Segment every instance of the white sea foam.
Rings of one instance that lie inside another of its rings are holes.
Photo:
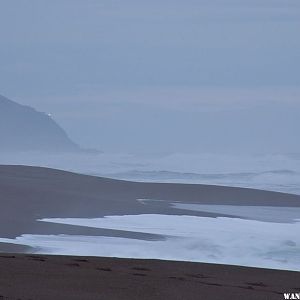
[[[90,219],[44,219],[43,221],[56,223],[77,225],[101,228],[116,229],[165,235],[169,237],[164,241],[147,241],[124,238],[57,235],[46,236],[36,235],[23,235],[14,240],[8,239],[0,239],[0,241],[24,244],[36,247],[42,247],[41,253],[81,255],[166,259],[231,264],[259,267],[294,270],[300,271],[300,223],[272,223],[249,220],[226,218],[211,218],[191,216],[151,215],[128,215],[124,216],[109,216],[104,218]]]
[[[184,153],[141,155],[111,153],[93,154],[50,154],[44,155],[36,153],[5,154],[3,153],[0,158],[0,164],[22,164],[49,167],[114,178],[137,181],[160,182],[200,183],[255,188],[300,194],[300,155],[281,155],[277,154],[267,155],[241,155],[203,154],[190,154]]]
[[[282,207],[260,206],[247,206],[225,205],[214,205],[196,204],[176,203],[172,203],[173,207],[180,209],[205,212],[224,214],[234,216],[256,220],[268,222],[284,222],[282,223],[300,221],[300,207]]]

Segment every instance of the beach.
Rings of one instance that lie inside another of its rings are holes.
[[[0,253],[1,278],[0,285],[0,299],[35,299],[195,299],[199,298],[214,299],[282,299],[284,292],[299,292],[300,274],[298,270],[298,242],[296,230],[298,225],[297,216],[300,205],[300,196],[259,190],[195,184],[143,183],[109,179],[38,167],[2,165],[0,169]],[[256,250],[239,256],[239,252],[252,247],[254,233],[260,239]],[[269,237],[270,243],[260,242]],[[279,246],[279,251],[272,251]],[[236,232],[235,237],[230,234]]]
[[[12,300],[19,299],[57,300],[74,299],[98,300],[103,299],[182,299],[249,299],[283,299],[283,292],[293,293],[299,291],[300,273],[296,272],[277,271],[271,270],[196,263],[147,260],[85,257],[26,255],[5,254],[0,256],[0,299]]]

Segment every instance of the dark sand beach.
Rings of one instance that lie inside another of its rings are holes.
[[[0,243],[0,299],[111,299],[283,299],[283,292],[300,292],[300,273],[296,272],[251,268],[224,265],[167,261],[85,257],[34,255],[35,249],[22,245]],[[56,234],[108,236],[113,237],[125,237],[143,240],[158,240],[166,238],[161,235],[119,230],[101,229],[42,222],[36,220],[43,218],[61,218],[74,217],[89,218],[110,215],[141,214],[178,214],[215,217],[227,215],[181,209],[177,209],[171,206],[172,202],[206,204],[300,207],[300,196],[287,194],[248,189],[203,185],[177,184],[138,183],[101,178],[44,168],[20,166],[0,166],[0,238],[14,238],[24,234]],[[163,201],[153,201],[146,205],[137,199],[154,199]],[[9,254],[11,253],[28,253],[26,254]]]
[[[196,263],[149,260],[84,257],[58,256],[1,254],[0,259],[0,299],[12,300],[51,300],[55,299],[60,300],[72,299],[85,300],[149,299],[193,299],[245,299],[250,300],[283,299],[283,292],[299,292],[300,272],[279,271],[231,266]]]

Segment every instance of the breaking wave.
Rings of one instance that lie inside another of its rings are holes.
[[[20,164],[55,168],[87,174],[126,180],[153,182],[190,183],[197,183],[254,188],[276,191],[291,193],[300,194],[300,154],[241,155],[234,155],[212,154],[203,153],[201,154],[179,153],[163,154],[122,154],[118,153],[76,154],[54,154],[26,153],[21,153],[17,155],[13,154],[0,155],[0,164]]]

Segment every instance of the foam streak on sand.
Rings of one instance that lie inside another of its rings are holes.
[[[271,223],[258,221],[229,218],[209,218],[203,217],[148,214],[144,215],[109,216],[104,218],[88,219],[75,218],[59,219],[45,219],[41,221],[101,228],[118,229],[139,232],[162,234],[169,237],[164,241],[147,241],[119,238],[103,237],[56,235],[49,236],[43,235],[23,235],[15,240],[5,239],[0,239],[4,242],[13,242],[36,247],[42,247],[41,253],[102,256],[141,258],[152,258],[229,264],[280,269],[295,270],[300,271],[300,223]]]
[[[300,221],[300,207],[283,207],[261,206],[253,206],[221,205],[211,205],[197,204],[175,203],[171,204],[176,208],[194,211],[198,211],[205,212],[226,214],[239,217],[256,220],[268,222],[272,222],[287,223]]]

